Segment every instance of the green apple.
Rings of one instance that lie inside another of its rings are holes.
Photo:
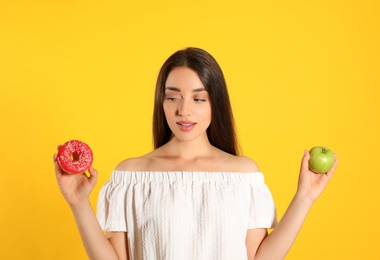
[[[310,154],[309,165],[309,169],[314,172],[319,174],[323,174],[329,171],[332,167],[335,161],[334,152],[328,148],[321,146],[315,146],[317,147],[313,147],[309,152]]]

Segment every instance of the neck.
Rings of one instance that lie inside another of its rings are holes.
[[[172,157],[176,157],[182,159],[186,161],[190,161],[196,159],[200,157],[210,156],[210,155],[215,148],[210,143],[207,137],[202,139],[200,138],[196,140],[188,141],[181,141],[174,137],[174,138],[169,141],[165,146],[167,150],[167,154]]]

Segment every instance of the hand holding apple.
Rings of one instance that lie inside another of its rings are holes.
[[[310,154],[310,158],[308,163],[309,167],[310,170],[316,173],[320,174],[324,174],[326,173],[333,167],[335,159],[334,152],[330,149],[326,147],[321,146],[317,146],[312,148],[309,152]]]
[[[326,172],[323,171],[326,169],[319,169],[318,173],[320,172],[324,174],[316,174],[316,169],[311,170],[310,165],[310,160],[313,164],[313,160],[311,158],[312,151],[305,150],[303,158],[302,158],[297,191],[297,198],[308,198],[308,201],[313,203],[322,193],[335,171],[339,161],[336,160],[337,156],[330,150],[332,155],[332,167]],[[314,152],[323,150],[319,148],[314,150],[313,154]]]

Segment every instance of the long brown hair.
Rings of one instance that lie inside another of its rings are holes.
[[[165,144],[170,140],[172,133],[166,120],[163,108],[165,85],[169,73],[176,67],[187,67],[195,71],[198,75],[209,95],[211,106],[212,117],[210,125],[207,130],[208,139],[212,145],[228,153],[235,155],[239,154],[232,110],[228,93],[227,87],[223,73],[217,61],[206,51],[198,48],[191,47],[176,52],[169,57],[163,65],[159,73],[156,84],[154,109],[153,118],[153,140],[155,149]]]

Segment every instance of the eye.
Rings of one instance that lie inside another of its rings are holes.
[[[198,98],[194,98],[194,101],[198,103],[205,102],[206,102],[206,99]]]
[[[175,94],[168,94],[166,95],[165,96],[165,100],[172,101],[172,102],[177,101],[181,99],[181,97]]]
[[[166,97],[165,99],[169,101],[175,101],[178,99],[174,97]]]

